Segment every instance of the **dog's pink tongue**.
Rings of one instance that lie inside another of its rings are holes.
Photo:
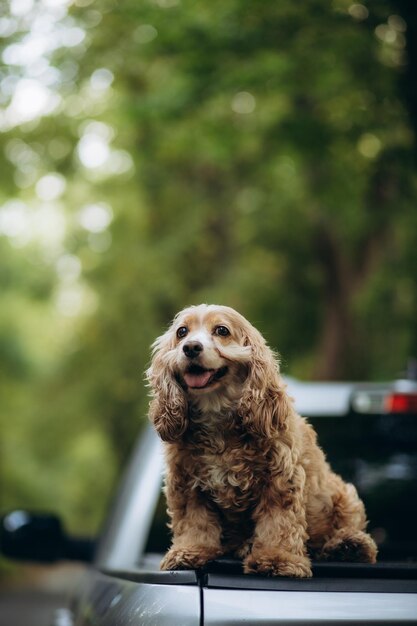
[[[201,388],[205,386],[209,381],[212,375],[212,371],[206,371],[198,374],[192,373],[184,373],[184,379],[188,387],[195,388]]]

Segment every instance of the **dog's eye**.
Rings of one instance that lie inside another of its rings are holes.
[[[176,334],[178,338],[182,338],[186,336],[188,333],[188,328],[184,326],[183,326],[179,328],[178,329],[176,333]]]
[[[230,332],[227,327],[220,325],[215,328],[215,334],[221,336],[226,336],[230,335]]]

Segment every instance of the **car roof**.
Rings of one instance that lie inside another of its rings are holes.
[[[310,383],[301,381],[291,377],[285,377],[284,379],[287,385],[287,392],[294,400],[296,409],[299,414],[312,417],[319,416],[342,416],[349,413],[351,397],[355,387],[355,383],[351,382],[314,382]]]

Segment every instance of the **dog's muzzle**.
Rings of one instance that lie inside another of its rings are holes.
[[[183,376],[185,382],[188,388],[193,389],[203,389],[208,387],[222,378],[227,372],[228,368],[225,366],[218,369],[206,369],[198,365],[194,364],[187,369]]]

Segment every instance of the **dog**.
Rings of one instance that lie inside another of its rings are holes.
[[[227,554],[242,559],[244,572],[275,576],[308,577],[312,575],[311,560],[337,560],[372,563],[376,561],[377,547],[365,529],[367,524],[364,506],[353,485],[345,482],[331,470],[311,425],[296,412],[280,374],[279,361],[258,330],[233,308],[203,304],[186,308],[177,314],[168,330],[154,342],[151,365],[147,372],[151,395],[149,417],[164,444],[167,469],[165,489],[173,541],[161,564],[161,570],[199,569],[209,561]]]

